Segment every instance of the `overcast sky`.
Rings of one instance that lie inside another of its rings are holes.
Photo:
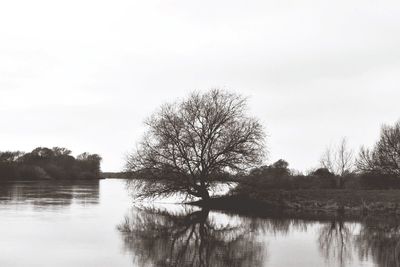
[[[70,148],[76,154],[86,151],[99,154],[104,158],[102,168],[106,171],[119,171],[123,166],[125,153],[135,146],[143,132],[143,120],[161,104],[187,95],[190,91],[223,88],[249,96],[250,112],[262,121],[268,133],[269,161],[285,158],[293,169],[306,170],[317,165],[321,154],[327,146],[346,136],[350,145],[357,150],[362,144],[371,145],[377,140],[381,123],[393,123],[400,118],[400,1],[359,0],[311,1],[261,1],[205,0],[201,1],[135,0],[71,0],[67,1],[41,0],[3,0],[0,4],[0,150],[19,150],[28,151],[38,146],[62,146]]]

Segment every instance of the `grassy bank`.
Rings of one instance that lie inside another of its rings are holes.
[[[245,194],[234,194],[213,198],[207,202],[201,201],[192,204],[207,207],[213,209],[244,213],[250,213],[260,215],[264,213],[301,213],[325,215],[331,215],[338,214],[350,216],[367,215],[400,215],[400,190],[345,190],[328,189],[324,190],[293,190],[289,191],[279,190],[269,190],[261,191]]]

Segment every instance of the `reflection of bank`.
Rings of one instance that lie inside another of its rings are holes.
[[[400,222],[399,218],[381,218],[381,220],[367,220],[363,223],[359,234],[355,239],[355,243],[359,253],[360,257],[368,259],[370,257],[381,267],[391,266],[396,267],[400,266]]]
[[[9,206],[15,204],[24,204],[31,205],[35,208],[46,209],[62,208],[74,203],[85,205],[98,204],[99,200],[99,188],[100,180],[36,180],[34,181],[15,181],[1,182],[0,187],[0,204],[5,204]]]
[[[391,267],[400,266],[400,221],[395,218],[366,218],[360,223],[354,223],[344,222],[341,218],[337,218],[328,223],[326,223],[321,226],[318,239],[321,251],[326,258],[335,258],[340,266],[344,266],[351,261],[354,254],[358,254],[361,259],[366,261],[371,260],[380,267]]]
[[[135,266],[256,266],[262,266],[266,255],[263,243],[257,240],[257,231],[250,221],[239,221],[232,224],[221,222],[217,222],[207,209],[198,210],[188,209],[184,211],[171,211],[158,209],[154,208],[134,208],[131,212],[118,227],[124,238],[125,248],[133,254]]]

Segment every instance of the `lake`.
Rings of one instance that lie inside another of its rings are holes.
[[[123,179],[105,179],[107,180],[74,182],[58,181],[4,182],[0,184],[0,266],[12,267],[37,266],[44,267],[80,266],[84,267],[131,266],[280,266],[400,266],[400,225],[396,219],[387,219],[383,222],[373,218],[366,218],[361,221],[344,221],[339,218],[328,219],[318,218],[293,218],[282,216],[268,216],[261,218],[222,213],[173,203],[171,199],[152,202],[134,202]]]

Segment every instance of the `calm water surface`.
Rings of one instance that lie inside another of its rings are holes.
[[[32,182],[0,183],[0,266],[69,266],[101,267],[113,266],[290,266],[400,266],[400,224],[395,220],[387,220],[383,223],[370,219],[359,222],[344,222],[338,218],[334,220],[304,220],[289,218],[254,218],[227,214],[159,201],[155,203],[133,203],[123,180],[106,179],[108,180],[79,182]]]

